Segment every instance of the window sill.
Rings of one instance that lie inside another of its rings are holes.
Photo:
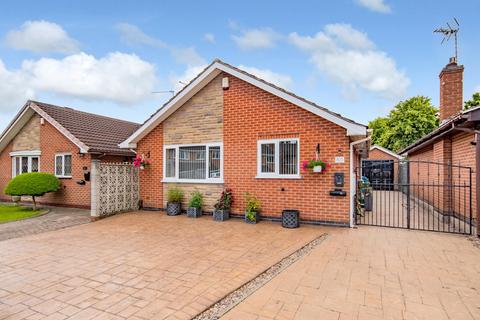
[[[298,180],[303,179],[302,176],[260,176],[258,175],[254,178],[257,179],[270,179],[281,180],[285,179],[290,180]]]
[[[170,183],[189,184],[224,184],[224,180],[223,179],[219,180],[193,180],[195,179],[190,180],[182,179],[183,180],[171,179],[162,179],[161,183]]]
[[[59,179],[71,179],[74,177],[70,176],[55,176]]]

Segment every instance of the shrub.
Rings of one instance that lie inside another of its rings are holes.
[[[36,210],[36,201],[35,197],[42,196],[47,193],[57,191],[61,185],[59,179],[53,175],[48,173],[38,172],[32,173],[26,173],[18,175],[9,182],[4,191],[5,194],[13,196],[31,196],[33,203],[33,209]]]
[[[198,191],[196,191],[192,193],[192,196],[189,202],[189,207],[201,209],[203,201],[203,197],[201,193]]]
[[[245,192],[246,208],[247,209],[245,209],[247,213],[258,212],[260,211],[261,207],[261,201],[253,195],[252,195],[247,192],[246,194]]]
[[[176,187],[169,189],[167,195],[167,201],[173,203],[177,202],[181,202],[183,199],[183,191],[180,189]]]
[[[233,201],[233,197],[232,194],[231,189],[225,189],[222,193],[220,198],[214,206],[216,210],[226,210],[230,209],[231,206]]]

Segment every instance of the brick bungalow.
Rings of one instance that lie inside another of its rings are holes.
[[[128,161],[135,155],[131,150],[118,148],[118,144],[139,128],[139,124],[79,111],[70,108],[57,106],[34,101],[28,101],[0,136],[0,162],[2,166],[0,172],[0,200],[10,201],[10,197],[2,193],[5,187],[11,178],[24,172],[48,172],[54,174],[61,179],[62,187],[59,191],[45,195],[39,199],[39,203],[87,208],[90,208],[90,190],[89,173],[92,159],[97,159],[108,162]]]
[[[366,126],[354,122],[239,69],[216,59],[183,89],[154,114],[134,133],[119,146],[126,148],[136,148],[138,155],[142,154],[151,161],[151,166],[141,172],[141,197],[144,207],[160,209],[166,207],[166,193],[169,188],[177,186],[185,191],[185,206],[192,191],[197,190],[203,193],[205,200],[204,211],[211,211],[223,188],[231,188],[234,196],[233,215],[244,215],[244,192],[252,193],[262,201],[262,218],[278,219],[283,209],[299,209],[301,220],[312,222],[345,225],[351,225],[355,179],[352,173],[362,157],[368,154],[369,139]],[[302,171],[301,162],[314,159],[316,150],[320,150],[320,158],[332,166],[327,173],[321,174]],[[341,173],[344,177],[344,183],[342,187],[334,187],[334,173]],[[336,188],[346,190],[346,196],[332,196],[329,192]]]
[[[480,107],[467,110],[462,112],[463,102],[463,75],[464,67],[457,64],[453,57],[449,63],[444,67],[439,76],[440,80],[440,126],[435,130],[399,152],[414,161],[428,161],[463,166],[472,168],[472,215],[475,220],[480,221],[480,210],[477,206],[480,194],[476,187],[480,182],[479,167],[480,161]],[[462,189],[448,186],[453,184],[453,180],[464,181],[468,184],[469,177],[466,173],[467,170],[461,170],[454,167],[445,166],[438,174],[437,183],[446,184],[445,188],[439,190],[438,195],[428,193],[425,197],[446,215],[461,215],[470,210],[464,206],[469,205],[469,201],[455,201],[463,196]],[[426,170],[419,169],[418,176],[424,175]]]

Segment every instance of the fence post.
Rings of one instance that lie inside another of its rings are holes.
[[[99,165],[100,167],[100,160],[92,160],[91,163],[91,220],[98,220],[100,216],[100,174]]]
[[[407,160],[406,165],[407,163],[407,174],[406,178],[407,182],[406,189],[407,187],[407,228],[410,229],[410,213],[411,209],[410,196],[410,161]]]

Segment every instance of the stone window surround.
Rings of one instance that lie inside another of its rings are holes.
[[[166,165],[167,163],[166,156],[164,156],[163,163],[163,177],[162,182],[185,183],[199,183],[222,184],[224,183],[223,176],[223,142],[215,142],[213,143],[185,144],[164,145],[163,150],[163,154],[166,155],[166,149],[175,149],[175,177],[166,177]],[[180,179],[178,170],[179,166],[179,147],[198,147],[200,146],[206,146],[207,150],[206,154],[208,154],[208,149],[211,147],[220,147],[220,178],[208,178],[208,160],[207,163],[207,179]]]
[[[40,172],[40,159],[41,151],[37,150],[26,150],[24,151],[18,151],[10,152],[10,154],[12,161],[12,177],[13,179],[16,175],[16,163],[15,159],[18,158],[27,157],[28,159],[28,172],[32,172],[31,170],[32,162],[32,158],[37,158],[38,160],[38,167],[37,172]]]

